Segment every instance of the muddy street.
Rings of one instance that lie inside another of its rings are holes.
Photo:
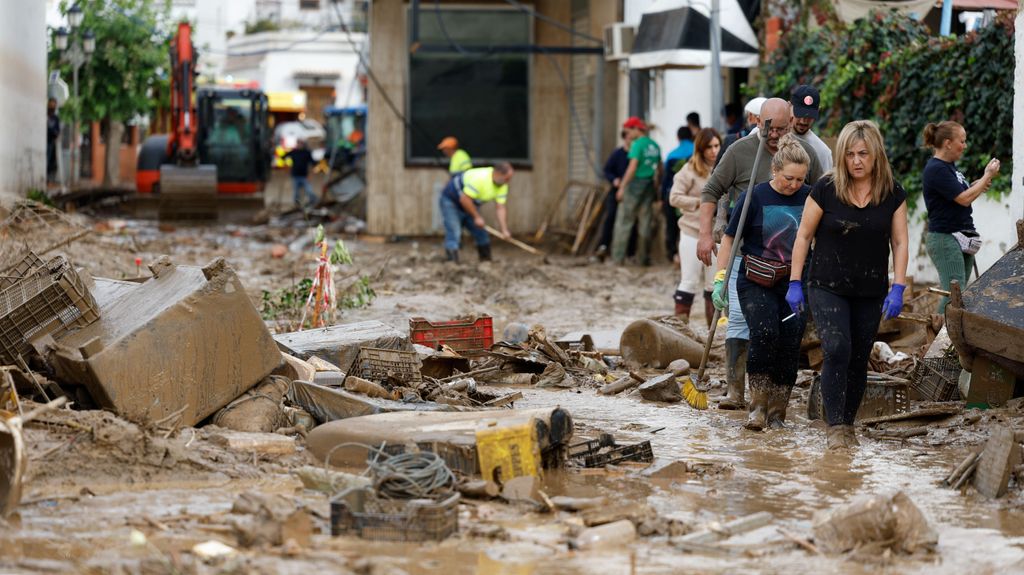
[[[826,453],[821,422],[806,419],[811,370],[803,370],[790,406],[788,429],[756,433],[741,428],[746,412],[716,410],[724,369],[719,361],[711,365],[710,409],[698,412],[683,401],[665,404],[644,400],[635,392],[601,396],[594,376],[573,377],[574,386],[544,388],[477,382],[477,388],[497,396],[520,392],[515,409],[562,408],[571,414],[576,440],[611,433],[621,445],[650,441],[655,462],[545,470],[542,485],[545,497],[599,498],[637,525],[637,537],[603,541],[586,550],[569,545],[584,527],[584,514],[495,499],[461,499],[457,534],[440,542],[401,543],[332,535],[329,495],[304,486],[299,470],[324,464],[308,450],[302,433],[281,453],[234,446],[230,434],[206,421],[193,427],[164,422],[133,423],[104,411],[57,410],[40,416],[24,428],[28,462],[20,505],[0,527],[0,568],[20,572],[159,573],[363,573],[374,574],[737,573],[1024,573],[1024,499],[1015,479],[1005,497],[990,500],[970,488],[955,491],[940,482],[972,450],[980,450],[997,424],[1021,429],[1024,419],[1019,399],[999,409],[963,411],[928,421],[909,421],[889,429],[927,426],[926,433],[893,440],[863,425],[859,449]],[[541,324],[552,339],[571,333],[591,333],[597,346],[618,345],[619,334],[635,319],[668,315],[678,270],[667,262],[650,268],[617,267],[556,255],[547,263],[506,245],[496,246],[494,263],[445,264],[437,240],[411,239],[395,242],[342,236],[354,263],[339,267],[335,280],[340,288],[364,274],[376,296],[367,307],[339,310],[335,323],[378,321],[407,334],[410,317],[441,319],[490,314],[497,342],[508,323]],[[303,221],[290,226],[159,226],[151,221],[78,218],[93,232],[62,251],[89,275],[120,280],[147,275],[146,265],[167,254],[179,265],[205,265],[216,257],[227,258],[256,308],[265,311],[267,298],[311,275],[316,264],[312,233]],[[861,495],[903,491],[923,513],[939,537],[934,552],[908,555],[867,547],[836,555],[817,553],[812,534],[813,517]],[[729,538],[727,544],[682,548],[678,538],[760,512],[771,514],[767,524]],[[241,502],[251,496],[288,502],[289,520],[244,508]],[[273,333],[293,331],[299,318],[282,313],[266,322]],[[204,559],[195,546],[218,540],[232,552]],[[702,336],[704,319],[697,313],[691,322]],[[342,469],[361,474],[361,465]]]

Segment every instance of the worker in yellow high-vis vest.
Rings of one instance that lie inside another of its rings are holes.
[[[512,166],[506,162],[500,162],[491,167],[473,168],[452,177],[440,195],[440,205],[445,231],[444,247],[448,261],[458,262],[462,228],[468,229],[475,241],[478,251],[480,261],[491,261],[491,250],[490,237],[485,229],[485,221],[478,209],[483,203],[495,201],[499,228],[503,238],[507,239],[511,237],[507,224],[507,213],[506,204],[508,192],[508,185],[514,173]]]
[[[449,136],[444,138],[437,147],[445,156],[449,158],[449,166],[448,171],[451,176],[460,173],[465,172],[473,167],[471,158],[467,152],[459,147],[458,140],[454,137]]]

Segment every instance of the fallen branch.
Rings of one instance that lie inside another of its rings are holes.
[[[821,551],[807,539],[799,537],[783,528],[780,527],[776,530],[782,535],[802,548],[815,555],[821,555]]]

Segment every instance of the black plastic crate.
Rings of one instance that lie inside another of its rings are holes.
[[[458,532],[458,503],[461,495],[455,493],[438,500],[426,499],[392,500],[379,498],[368,488],[348,489],[331,501],[330,508],[331,535],[350,535],[372,540],[417,542],[428,541],[441,541]]]
[[[954,401],[960,399],[958,383],[962,367],[954,347],[949,347],[942,357],[932,358],[924,358],[917,363],[910,379],[910,387],[920,399],[935,401]]]
[[[416,352],[410,351],[361,347],[357,356],[346,375],[354,375],[370,381],[382,382],[391,379],[415,386],[422,381],[422,375],[420,371],[420,361]]]
[[[635,462],[646,463],[653,462],[654,456],[650,441],[646,441],[631,445],[621,446],[612,445],[610,449],[604,450],[608,445],[600,439],[576,444],[570,448],[570,459],[576,464],[586,468],[595,468],[625,462]]]

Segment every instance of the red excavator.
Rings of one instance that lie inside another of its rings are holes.
[[[190,24],[181,22],[170,45],[171,75],[170,89],[171,133],[149,136],[143,143],[138,158],[136,179],[139,204],[156,205],[160,219],[214,219],[240,215],[263,208],[263,189],[269,174],[271,137],[269,132],[267,99],[261,90],[253,89],[195,87],[197,54],[192,43]]]

